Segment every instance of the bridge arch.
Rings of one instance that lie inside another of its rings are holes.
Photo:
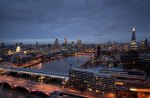
[[[13,85],[11,83],[0,81],[0,84],[4,84],[2,83],[9,85],[12,89],[13,87]]]
[[[45,96],[50,96],[50,93],[46,93],[41,91],[35,90],[31,90],[31,92],[29,93],[35,94],[33,93],[40,94],[41,94]]]
[[[14,87],[14,89],[19,88],[20,88],[27,91],[29,93],[30,93],[30,89],[26,87],[18,85],[14,85],[13,89]]]

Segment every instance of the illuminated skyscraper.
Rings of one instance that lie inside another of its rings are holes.
[[[133,27],[132,32],[131,44],[130,48],[131,46],[131,50],[137,50],[137,47],[135,34],[135,27]]]

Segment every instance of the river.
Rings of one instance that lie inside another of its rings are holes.
[[[65,58],[60,59],[51,61],[49,62],[38,64],[31,67],[29,68],[31,68],[44,71],[49,72],[67,73],[68,73],[69,68],[74,67],[78,67],[82,64],[86,62],[89,58],[89,56],[81,55],[83,56],[77,56]],[[1,91],[0,94],[0,98],[27,98],[28,92],[25,91],[21,89],[12,89],[6,85],[5,86],[4,84],[2,88],[2,84],[0,86]],[[44,98],[41,96],[37,97],[40,98]]]

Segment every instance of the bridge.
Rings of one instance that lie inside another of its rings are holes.
[[[13,67],[9,66],[4,66],[0,65],[0,69],[4,70],[8,72],[12,72],[23,73],[33,75],[47,76],[50,77],[64,79],[68,79],[69,76],[68,73],[61,73],[47,72],[40,70],[35,69],[37,70],[34,69],[22,68]]]
[[[59,86],[55,86],[47,84],[39,83],[27,80],[15,78],[13,77],[0,76],[0,82],[1,84],[4,83],[10,86],[10,87],[15,89],[16,88],[21,88],[27,91],[29,92],[27,93],[34,93],[34,92],[38,93],[42,94],[41,93],[46,95],[48,96],[52,95],[50,94],[56,91],[64,92],[67,93],[81,96],[82,95],[83,97],[90,98],[97,98],[97,96],[91,93],[86,92],[82,92],[75,90],[67,88],[62,88]]]

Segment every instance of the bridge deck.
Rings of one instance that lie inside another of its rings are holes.
[[[65,79],[69,78],[68,77],[68,73],[61,73],[47,72],[39,70],[25,68],[21,68],[6,66],[1,66],[0,64],[0,69],[2,69],[12,72],[24,73],[29,74],[39,75],[53,77]]]

